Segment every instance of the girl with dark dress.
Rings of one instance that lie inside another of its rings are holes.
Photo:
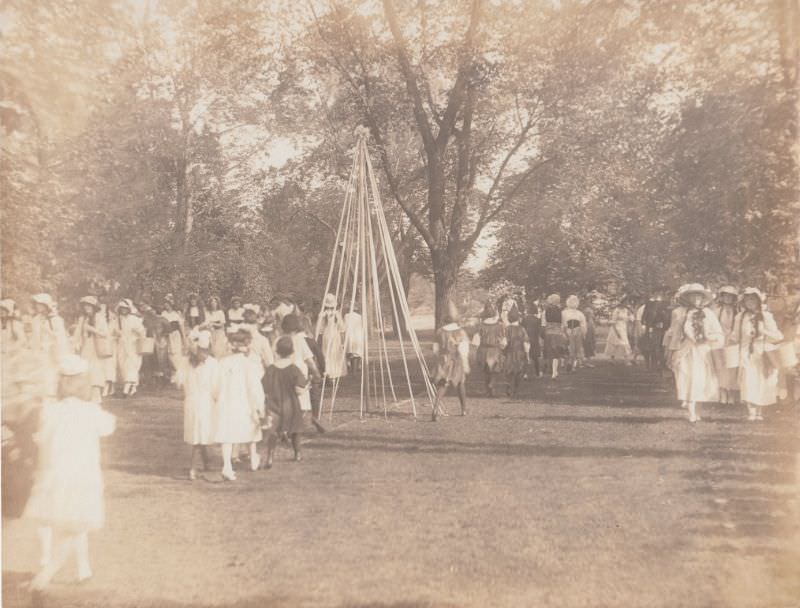
[[[538,302],[531,302],[528,308],[522,324],[528,336],[530,344],[529,358],[534,373],[537,377],[541,377],[542,373],[540,368],[541,344],[543,333],[541,314],[539,309]]]
[[[477,363],[483,368],[487,395],[493,398],[493,376],[499,370],[502,350],[506,346],[505,335],[505,329],[491,303],[487,302],[481,315],[482,319],[478,332],[474,335],[472,343],[477,349]]]
[[[204,324],[205,322],[205,309],[203,303],[199,298],[197,294],[192,293],[188,295],[188,300],[184,314],[184,324],[187,331]]]
[[[509,325],[506,329],[506,336],[507,344],[504,350],[503,368],[508,375],[508,384],[507,395],[512,398],[516,397],[520,382],[524,374],[530,349],[530,342],[527,332],[519,323],[521,316],[517,309],[511,309],[508,315]]]
[[[294,450],[294,461],[301,461],[300,434],[303,430],[303,415],[300,405],[299,394],[307,390],[308,380],[298,367],[291,362],[294,352],[293,339],[288,336],[283,336],[276,343],[277,360],[267,368],[262,380],[267,407],[276,419],[273,432],[268,438],[268,451],[266,468],[272,468],[274,451],[278,438],[290,439]]]
[[[550,367],[552,371],[552,379],[557,378],[560,359],[566,356],[567,346],[567,340],[562,328],[562,316],[560,303],[561,301],[559,294],[553,294],[548,297],[543,317],[544,337],[544,350],[545,368]]]

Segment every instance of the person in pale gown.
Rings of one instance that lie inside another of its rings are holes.
[[[700,420],[697,408],[698,402],[717,402],[719,395],[719,386],[712,351],[721,347],[724,342],[724,334],[716,316],[709,306],[713,295],[700,284],[684,284],[678,291],[679,308],[672,315],[673,324],[670,330],[670,337],[671,367],[675,376],[677,396],[684,408],[688,409],[689,421],[694,423]]]
[[[347,370],[344,346],[342,340],[342,334],[345,329],[344,321],[336,307],[336,297],[332,294],[326,294],[323,303],[323,309],[317,322],[316,333],[317,340],[322,349],[325,362],[325,375],[330,379],[340,378],[346,375]]]
[[[259,319],[259,309],[257,305],[248,303],[244,305],[244,313],[243,320],[239,325],[239,329],[243,329],[249,332],[251,336],[250,349],[250,354],[254,356],[260,364],[263,376],[264,371],[274,362],[275,358],[272,345],[268,337],[261,333]]]
[[[615,307],[611,316],[611,323],[607,337],[604,355],[612,359],[617,358],[623,359],[626,363],[631,364],[632,352],[628,335],[628,326],[632,319],[631,313],[624,303],[620,302]]]
[[[35,308],[35,314],[31,320],[31,330],[28,342],[29,348],[43,355],[46,362],[45,379],[46,386],[45,390],[47,395],[53,396],[57,394],[59,361],[71,351],[68,336],[62,317],[58,314],[55,303],[49,294],[40,293],[31,297]]]
[[[220,361],[219,397],[215,409],[215,441],[222,444],[223,467],[222,472],[223,479],[231,481],[237,479],[233,469],[232,456],[234,444],[249,444],[250,466],[253,471],[259,469],[260,459],[257,449],[257,444],[262,438],[261,420],[265,415],[264,391],[261,382],[263,371],[258,361],[250,356],[249,349],[252,334],[244,328],[228,334],[232,353]]]
[[[736,317],[731,337],[732,343],[739,344],[739,358],[738,377],[740,397],[748,409],[748,420],[752,421],[763,420],[763,408],[776,404],[778,389],[778,369],[769,359],[767,352],[783,339],[783,333],[778,329],[774,316],[765,308],[766,298],[762,292],[755,288],[746,288],[742,295],[742,305],[744,309]]]
[[[176,371],[180,370],[185,361],[184,356],[184,340],[185,332],[183,318],[181,314],[174,307],[174,299],[170,293],[165,298],[161,315],[168,324],[166,339],[167,341],[167,354],[172,370],[170,380],[174,383]]]
[[[189,474],[189,480],[196,480],[195,460],[199,453],[204,471],[208,470],[209,460],[207,446],[216,443],[216,429],[214,425],[214,408],[219,396],[220,380],[220,370],[219,363],[210,353],[212,341],[211,333],[204,330],[196,330],[190,333],[188,363],[178,374],[177,383],[184,391],[183,421],[184,425],[183,435],[184,442],[192,446]]]
[[[735,367],[729,368],[725,366],[724,347],[733,343],[732,336],[734,323],[737,312],[737,305],[739,293],[737,288],[732,286],[724,286],[718,291],[716,301],[711,307],[720,322],[725,338],[723,348],[718,349],[713,352],[720,389],[720,404],[734,404],[738,402],[738,373]]]
[[[76,325],[72,336],[75,352],[81,356],[89,365],[89,378],[91,389],[91,400],[99,404],[106,385],[106,360],[110,355],[112,342],[105,316],[102,312],[98,299],[94,296],[85,296],[80,299],[81,314]]]
[[[133,396],[137,391],[140,379],[140,372],[142,364],[142,356],[139,350],[139,342],[146,334],[142,318],[138,315],[134,305],[130,299],[123,299],[116,307],[117,319],[113,329],[117,342],[118,379],[123,385],[123,397]]]
[[[240,324],[244,322],[244,308],[242,298],[238,296],[235,296],[231,298],[229,310],[227,312],[227,331],[229,334],[238,330]]]
[[[575,295],[570,295],[566,301],[566,307],[562,312],[562,328],[568,340],[568,355],[567,370],[574,370],[584,365],[584,340],[587,330],[587,323],[585,315],[579,308],[579,298]]]
[[[226,318],[225,313],[222,309],[220,299],[216,296],[209,297],[204,328],[211,332],[211,344],[210,353],[215,359],[219,360],[228,354],[228,346],[226,328]]]
[[[103,478],[100,462],[99,438],[111,434],[115,425],[115,418],[89,399],[88,362],[73,354],[61,359],[57,401],[46,402],[42,407],[37,441],[39,445],[38,462],[30,497],[22,515],[40,525],[39,534],[41,545],[41,569],[29,585],[35,590],[43,589],[72,554],[76,555],[79,581],[92,577],[88,546],[88,532],[101,529],[104,523]],[[58,538],[58,544],[53,548],[54,537]]]
[[[115,393],[115,387],[117,380],[117,362],[116,358],[117,350],[116,339],[110,331],[110,338],[111,354],[103,360],[105,371],[105,385],[102,394],[103,397],[109,397]],[[116,322],[116,316],[113,311],[113,306],[109,305],[110,295],[106,294],[100,301],[101,313],[104,316],[106,325],[111,329]]]
[[[360,373],[361,365],[364,353],[364,342],[363,319],[362,315],[358,311],[358,304],[356,303],[350,307],[344,317],[345,329],[345,348],[349,373]]]

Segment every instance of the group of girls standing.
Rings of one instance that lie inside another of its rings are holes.
[[[779,372],[781,368],[796,365],[793,344],[788,344],[789,354],[781,358],[783,352],[779,346],[784,337],[767,307],[766,296],[758,288],[748,287],[741,292],[729,285],[719,291],[715,304],[713,294],[698,283],[682,285],[677,293],[678,307],[672,311],[670,327],[665,336],[670,362],[675,378],[677,396],[692,422],[700,421],[698,404],[702,402],[741,403],[746,404],[749,421],[763,420],[763,408],[775,404],[777,400]]]

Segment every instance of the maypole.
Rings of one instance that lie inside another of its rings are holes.
[[[324,377],[320,407],[332,417],[340,382],[358,382],[359,412],[362,417],[377,403],[382,404],[383,413],[387,416],[390,402],[395,409],[409,403],[412,416],[417,416],[417,400],[422,396],[432,408],[435,402],[435,392],[421,346],[412,326],[409,308],[391,236],[367,147],[368,131],[364,126],[356,130],[357,139],[351,172],[348,182],[322,302],[334,300],[336,307],[348,305],[351,312],[358,303],[361,316],[359,328],[363,337],[363,350],[359,376],[349,379]],[[324,322],[330,323],[342,317],[338,307],[333,314],[324,317],[321,310],[316,333],[339,331],[339,326],[324,328]],[[344,323],[343,339],[331,342],[345,350],[351,339],[352,323]],[[394,328],[408,328],[408,341],[398,329],[396,342],[387,338],[388,317]],[[345,358],[347,352],[335,352],[334,356]],[[398,384],[395,380],[401,373],[404,381]],[[416,372],[419,376],[416,383],[412,377]]]

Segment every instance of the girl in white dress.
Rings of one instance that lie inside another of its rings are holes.
[[[568,352],[569,356],[567,365],[568,369],[576,369],[584,364],[584,340],[587,330],[587,322],[584,313],[579,310],[579,298],[575,295],[570,295],[566,301],[566,307],[562,312],[562,326],[565,334],[568,340]]]
[[[765,307],[766,298],[762,292],[755,288],[748,288],[743,291],[742,300],[744,310],[736,316],[731,341],[739,344],[739,358],[738,379],[741,400],[748,406],[748,421],[763,420],[763,407],[775,404],[777,399],[778,381],[778,368],[774,366],[766,354],[775,344],[783,339],[773,316]]]
[[[116,338],[111,330],[116,323],[116,316],[112,310],[113,307],[106,300],[111,298],[106,295],[100,302],[100,310],[105,320],[105,324],[109,329],[111,351],[111,355],[103,360],[105,371],[105,385],[103,389],[102,396],[107,397],[115,394],[115,385],[117,381],[117,349]]]
[[[245,310],[241,298],[235,295],[231,300],[231,305],[227,312],[227,330],[229,334],[239,329],[239,324],[244,323],[244,314]]]
[[[721,347],[724,342],[723,332],[715,313],[708,307],[713,295],[700,284],[684,284],[678,291],[678,299],[681,306],[674,312],[670,336],[671,366],[675,375],[677,396],[684,408],[688,409],[689,421],[694,423],[701,419],[697,412],[697,402],[717,402],[719,394],[719,385],[713,360],[712,351]]]
[[[342,340],[342,334],[345,329],[344,322],[336,307],[336,297],[332,294],[326,294],[323,304],[323,309],[317,322],[316,334],[318,341],[321,337],[321,345],[325,362],[325,375],[330,379],[339,378],[345,376],[347,371],[344,346]]]
[[[720,404],[734,404],[738,402],[738,372],[736,367],[729,368],[725,365],[724,348],[733,343],[732,337],[735,318],[737,313],[738,289],[732,286],[724,286],[718,292],[716,302],[711,307],[718,319],[722,328],[725,339],[723,348],[713,351],[720,389]]]
[[[103,479],[100,459],[99,438],[110,434],[114,431],[115,419],[97,404],[87,400],[90,393],[87,362],[76,355],[68,355],[61,360],[57,402],[48,402],[42,407],[37,442],[39,446],[38,463],[31,494],[25,509],[24,516],[40,524],[39,534],[42,546],[42,568],[31,582],[31,589],[42,590],[74,552],[77,559],[79,581],[92,577],[88,547],[88,532],[100,529],[104,524]],[[61,538],[53,551],[52,544],[54,533]]]
[[[130,299],[124,299],[117,305],[117,319],[114,326],[114,333],[117,339],[117,351],[118,379],[123,385],[123,397],[133,396],[137,390],[140,378],[140,371],[142,364],[142,356],[139,351],[139,341],[144,338],[146,334],[142,319],[136,314],[136,310]]]
[[[358,310],[357,304],[354,304],[345,315],[344,319],[345,327],[345,347],[349,373],[360,373],[361,365],[364,352],[364,342],[363,319]]]
[[[631,359],[632,353],[628,335],[628,326],[633,317],[628,309],[621,301],[614,309],[611,316],[611,325],[607,336],[604,354],[611,359],[620,358],[631,364]]]
[[[109,329],[97,298],[93,296],[84,296],[79,302],[81,309],[81,313],[72,336],[75,350],[89,365],[89,378],[91,389],[91,400],[99,404],[106,385],[106,360],[111,354],[111,338]]]
[[[259,469],[260,459],[257,450],[257,443],[262,440],[261,419],[265,414],[264,392],[261,382],[262,371],[258,362],[249,356],[250,332],[246,330],[238,330],[228,336],[232,353],[220,361],[219,384],[219,397],[216,405],[215,422],[215,441],[222,444],[223,467],[222,475],[225,480],[234,481],[236,477],[233,469],[232,456],[234,444],[249,444],[250,464],[252,471]]]
[[[184,389],[184,442],[192,446],[189,476],[190,481],[196,479],[195,459],[198,453],[201,457],[204,472],[208,468],[209,461],[207,446],[216,443],[216,430],[214,426],[214,407],[219,395],[219,362],[210,354],[211,342],[211,333],[207,331],[195,331],[190,336],[189,365],[182,368],[178,375],[178,385]]]

